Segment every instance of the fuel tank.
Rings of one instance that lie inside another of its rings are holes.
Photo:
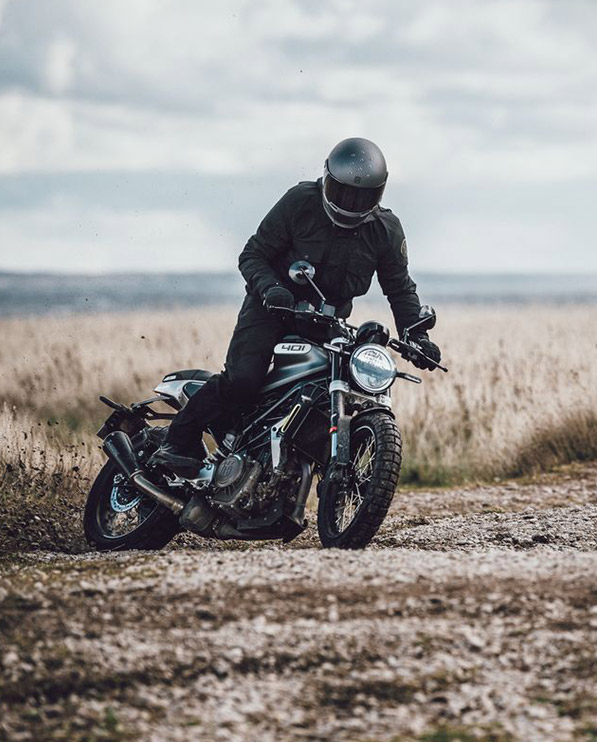
[[[276,345],[274,349],[273,365],[266,377],[262,392],[268,392],[283,386],[293,384],[305,377],[318,373],[325,373],[330,365],[329,352],[300,338],[284,338],[282,342]]]

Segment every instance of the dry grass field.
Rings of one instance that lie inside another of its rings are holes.
[[[398,380],[393,389],[396,414],[405,437],[406,465],[403,480],[444,483],[530,473],[573,459],[591,457],[597,453],[597,373],[597,307],[549,308],[548,307],[448,308],[442,311],[433,336],[441,345],[450,374],[421,372],[425,382],[420,387]],[[0,372],[3,406],[0,422],[4,466],[10,464],[33,478],[66,473],[75,465],[88,476],[100,461],[93,432],[108,410],[96,400],[101,392],[127,403],[151,394],[153,385],[168,371],[188,367],[220,369],[235,319],[235,310],[224,308],[174,312],[21,319],[0,321]],[[382,314],[379,307],[362,307],[356,315],[357,320]]]
[[[443,350],[449,374],[421,372],[425,382],[418,386],[399,380],[392,389],[396,414],[404,436],[403,484],[442,485],[534,474],[564,463],[597,457],[597,307],[449,307],[439,311],[439,322],[432,334]],[[24,500],[33,507],[51,503],[53,508],[77,509],[103,458],[95,431],[108,410],[97,400],[100,392],[126,403],[150,396],[155,383],[168,371],[188,367],[220,369],[235,319],[234,308],[212,308],[171,312],[10,319],[0,322],[0,376],[3,405],[0,415],[0,512],[9,512],[19,503],[15,517],[19,518]],[[384,307],[361,306],[353,319],[360,320],[374,316],[391,321]]]
[[[432,334],[443,350],[449,374],[421,372],[425,382],[419,386],[398,380],[393,389],[395,412],[404,437],[403,485],[445,485],[531,475],[571,461],[597,458],[597,377],[595,370],[597,335],[597,306],[553,308],[538,307],[449,307],[439,311],[439,322]],[[0,375],[2,407],[0,414],[0,512],[17,536],[25,529],[30,536],[38,528],[40,543],[70,541],[66,513],[78,518],[81,502],[103,459],[95,431],[108,411],[98,400],[99,392],[126,403],[150,396],[154,385],[166,372],[181,368],[220,369],[235,319],[235,309],[225,308],[166,312],[10,319],[0,322]],[[377,317],[390,322],[389,313],[377,306],[360,306],[353,320]],[[44,515],[58,512],[49,531]]]

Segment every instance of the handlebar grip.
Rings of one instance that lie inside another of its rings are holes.
[[[425,359],[428,363],[433,364],[433,368],[438,368],[447,373],[448,369],[433,359],[425,355],[423,352],[413,345],[409,343],[391,338],[388,344],[391,348],[397,351],[406,360],[412,362],[412,358],[409,358],[407,354],[415,354],[419,357]]]

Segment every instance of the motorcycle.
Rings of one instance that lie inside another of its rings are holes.
[[[148,460],[165,438],[165,425],[176,413],[156,411],[152,406],[159,402],[178,412],[213,374],[199,368],[168,373],[154,389],[155,396],[127,406],[99,396],[113,411],[98,432],[108,459],[91,487],[84,512],[84,531],[88,542],[99,550],[162,549],[182,528],[206,538],[254,540],[277,539],[288,543],[306,529],[305,510],[312,483],[316,480],[318,533],[323,547],[364,548],[378,531],[388,511],[398,482],[401,463],[401,436],[391,407],[390,388],[397,378],[420,384],[420,378],[398,370],[388,349],[393,349],[410,362],[424,357],[429,366],[448,370],[428,357],[409,336],[414,329],[431,329],[435,324],[435,311],[429,306],[422,307],[418,321],[404,331],[402,339],[392,338],[386,326],[372,320],[356,327],[339,318],[314,281],[315,268],[304,260],[291,265],[288,275],[297,285],[309,285],[318,297],[318,307],[304,300],[293,309],[273,308],[291,314],[304,326],[324,328],[329,341],[315,342],[296,335],[286,336],[274,349],[273,362],[256,402],[231,426],[213,426],[206,431],[214,443],[210,448],[201,440],[202,466],[186,478],[158,466],[148,466]]]

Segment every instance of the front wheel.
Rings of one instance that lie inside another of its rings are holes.
[[[321,493],[318,510],[318,529],[322,546],[329,548],[357,549],[365,547],[377,532],[386,515],[392,500],[398,481],[401,463],[401,436],[395,421],[387,414],[378,412],[365,414],[354,419],[351,426],[351,448],[349,474],[343,482],[330,482]]]

